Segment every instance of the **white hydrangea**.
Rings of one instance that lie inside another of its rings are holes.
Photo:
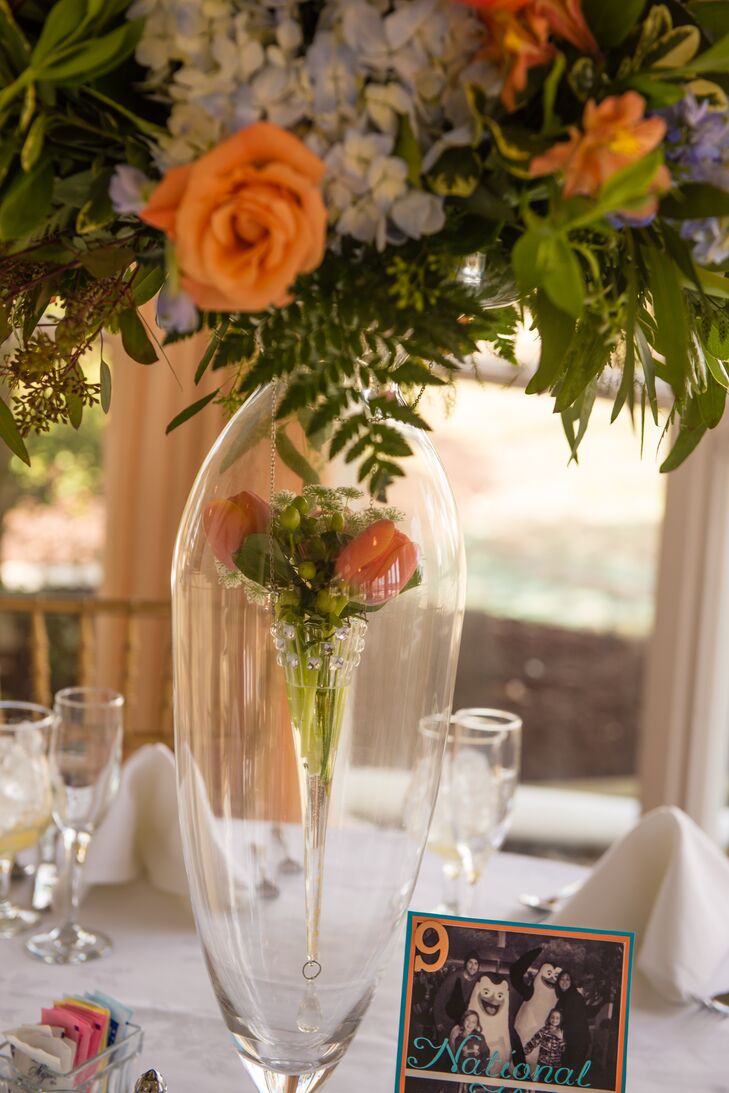
[[[136,57],[148,71],[144,90],[170,105],[168,132],[154,151],[160,170],[190,162],[242,127],[264,119],[297,133],[325,163],[324,195],[333,229],[332,246],[341,235],[383,247],[440,231],[444,223],[443,198],[428,191],[412,159],[414,140],[425,173],[448,148],[469,145],[475,135],[468,100],[468,85],[476,85],[490,99],[499,96],[499,76],[482,57],[485,27],[473,12],[452,0],[325,0],[313,41],[305,42],[299,4],[293,0],[134,0],[129,14],[147,19]],[[399,141],[405,130],[411,145],[409,153]]]

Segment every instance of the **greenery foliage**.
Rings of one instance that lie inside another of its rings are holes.
[[[721,418],[729,385],[729,263],[700,266],[681,227],[688,220],[729,216],[729,193],[717,186],[675,176],[656,217],[642,224],[628,214],[642,207],[666,155],[660,147],[607,179],[594,197],[568,196],[558,178],[534,177],[529,164],[580,124],[585,102],[639,91],[651,112],[666,110],[690,93],[725,108],[729,77],[729,5],[711,0],[609,3],[583,0],[582,10],[601,51],[592,58],[565,42],[529,81],[513,111],[473,98],[474,147],[447,150],[425,175],[405,131],[399,148],[425,189],[446,195],[446,226],[438,235],[382,251],[350,240],[296,284],[291,304],[255,315],[202,312],[199,327],[212,333],[195,380],[212,369],[221,384],[169,424],[176,428],[215,398],[234,410],[263,382],[282,380],[281,417],[298,412],[309,436],[327,435],[330,455],[344,454],[376,496],[400,473],[409,450],[396,422],[428,427],[416,408],[420,389],[445,384],[484,341],[511,361],[516,324],[527,313],[542,338],[541,360],[527,391],[552,394],[574,457],[586,432],[599,381],[608,368],[621,371],[614,409],[658,421],[657,380],[667,384],[673,399],[666,427],[678,424],[678,436],[661,469],[676,467]],[[149,142],[165,130],[165,107],[143,93],[143,72],[133,59],[142,21],[127,18],[128,0],[0,0],[0,340],[13,337],[0,374],[13,402],[0,402],[0,437],[27,463],[26,435],[62,422],[77,428],[88,405],[111,403],[111,372],[103,361],[98,382],[87,378],[81,363],[105,330],[119,332],[128,355],[149,366],[166,352],[138,309],[158,292],[168,274],[164,238],[141,221],[115,212],[108,193],[114,168],[124,163],[153,174]],[[483,254],[487,279],[464,279],[463,259],[471,253]],[[391,382],[406,390],[406,402],[388,397]],[[306,4],[307,20],[314,26],[321,4]]]

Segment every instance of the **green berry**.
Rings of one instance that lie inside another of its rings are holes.
[[[336,604],[335,598],[326,590],[322,589],[316,596],[316,608],[318,613],[322,615],[329,615],[335,610]]]
[[[281,608],[293,607],[298,606],[300,598],[298,590],[294,589],[288,589],[281,592],[278,598],[277,604]]]
[[[293,504],[302,515],[306,515],[310,510],[311,506],[309,501],[304,496],[297,496],[293,502]]]
[[[331,519],[331,527],[334,532],[343,532],[345,525],[344,513],[338,511],[333,513]]]
[[[310,561],[303,561],[299,567],[299,574],[304,581],[311,581],[316,577],[317,571],[316,565]]]
[[[288,531],[294,531],[299,527],[301,520],[301,515],[298,508],[293,504],[286,507],[282,512],[280,516],[280,523],[283,528]]]

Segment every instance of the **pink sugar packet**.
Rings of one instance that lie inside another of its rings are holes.
[[[85,1004],[80,1000],[73,998],[68,998],[61,1001],[55,1001],[54,1005],[59,1006],[86,1019],[92,1026],[92,1034],[87,1058],[93,1058],[106,1048],[109,1019],[108,1015],[104,1016],[99,1012],[94,1010],[90,1004]]]
[[[91,1021],[85,1016],[71,1011],[64,1006],[56,1006],[49,1008],[42,1008],[41,1015],[43,1023],[64,1029],[64,1035],[76,1044],[74,1063],[74,1069],[89,1059],[89,1048],[94,1029]]]

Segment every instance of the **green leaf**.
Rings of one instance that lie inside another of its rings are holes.
[[[20,146],[20,143],[17,137],[11,137],[0,142],[0,186],[2,186]]]
[[[17,175],[10,184],[0,205],[0,239],[5,241],[24,238],[41,226],[50,210],[53,187],[53,168],[51,163],[47,162],[38,166],[30,172]]]
[[[216,328],[197,367],[194,379],[195,385],[198,385],[206,372],[224,336],[229,324],[229,320],[223,320],[220,325]]]
[[[456,147],[445,150],[428,173],[427,179],[431,189],[439,195],[466,198],[470,197],[476,190],[482,173],[481,159],[473,149],[468,147]]]
[[[646,6],[646,0],[595,0],[583,0],[582,11],[599,45],[605,48],[613,48],[625,40],[638,22]]]
[[[693,0],[685,6],[698,23],[714,40],[723,36],[729,34],[729,0]]]
[[[18,25],[14,17],[13,12],[6,0],[0,0],[0,46],[5,48],[6,54],[10,61],[16,64],[16,72],[20,71],[27,65],[30,55],[30,48],[27,38]]]
[[[278,453],[285,464],[301,479],[304,484],[317,484],[321,481],[320,476],[293,443],[284,431],[279,428],[276,437],[276,445]]]
[[[107,362],[101,357],[100,366],[100,400],[102,409],[106,415],[109,411],[111,403],[112,389],[112,375],[111,370]]]
[[[88,199],[79,211],[76,218],[76,229],[79,234],[90,234],[109,224],[114,220],[116,215],[111,200],[109,189],[112,174],[111,170],[103,170],[94,179],[91,185]]]
[[[103,37],[79,44],[63,59],[53,62],[52,57],[49,63],[36,70],[38,79],[46,82],[72,84],[76,81],[89,82],[120,66],[124,60],[134,52],[140,38],[144,25],[144,20],[138,19],[124,24]]]
[[[74,392],[67,392],[65,396],[69,422],[75,430],[79,429],[82,422],[83,412],[83,401],[79,395]]]
[[[80,208],[88,199],[94,180],[94,175],[89,169],[74,174],[62,179],[56,179],[54,183],[53,197],[55,201],[63,205],[69,205],[75,208]]]
[[[696,400],[702,420],[710,430],[715,428],[721,420],[725,409],[727,393],[726,384],[717,382],[710,367],[707,379],[707,386],[705,391],[697,393]]]
[[[57,0],[43,20],[41,32],[32,53],[31,61],[34,68],[39,71],[44,62],[61,43],[72,41],[82,30],[86,14],[86,0]]]
[[[676,70],[676,74],[723,74],[729,72],[729,34],[725,34],[707,50],[697,56],[687,65],[681,69]]]
[[[662,215],[672,219],[701,219],[709,217],[722,217],[729,216],[729,192],[704,183],[691,183],[683,186],[678,191],[674,191],[662,200],[660,210]]]
[[[606,181],[597,195],[597,210],[602,215],[643,204],[646,200],[646,196],[659,168],[664,162],[662,149],[658,148],[653,152],[619,171]]]
[[[690,355],[690,331],[687,311],[679,277],[679,272],[674,262],[668,255],[654,247],[642,247],[642,253],[648,274],[648,283],[652,298],[656,327],[656,347],[665,359],[666,375],[676,395],[680,396],[684,390],[689,369]]]
[[[221,388],[218,388],[203,397],[187,407],[175,416],[169,423],[166,428],[166,434],[170,433],[198,413],[215,398]]]
[[[585,292],[583,276],[579,262],[566,237],[558,233],[547,234],[543,229],[533,229],[525,233],[512,250],[512,262],[516,278],[523,291],[527,293],[542,287],[554,305],[576,319],[583,313]]]
[[[131,248],[123,247],[108,246],[89,251],[79,257],[80,264],[97,278],[105,278],[125,269],[134,261],[135,253]]]
[[[28,132],[21,151],[21,167],[26,172],[30,172],[36,164],[42,151],[45,138],[46,124],[46,118],[45,114],[38,114],[34,120]]]
[[[550,240],[548,248],[542,250],[542,259],[545,264],[545,273],[543,283],[544,289],[554,305],[576,319],[580,317],[584,309],[585,292],[584,279],[578,258],[565,237],[560,235],[554,235]]]
[[[25,444],[13,415],[6,402],[0,397],[0,437],[11,451],[27,465],[30,466],[30,458]]]
[[[667,473],[674,470],[684,462],[697,446],[709,428],[705,424],[691,425],[685,425],[682,421],[677,439],[671,451],[660,467],[660,473]]]
[[[408,167],[408,180],[413,187],[419,188],[421,184],[422,160],[422,154],[419,143],[413,132],[409,116],[405,114],[399,116],[398,135],[393,154],[404,160]]]
[[[151,364],[157,361],[158,357],[151,340],[144,325],[135,308],[129,308],[122,312],[119,318],[119,323],[123,346],[125,350],[133,360],[145,365]],[[167,427],[168,432],[180,422],[175,418],[174,423]]]
[[[247,537],[233,557],[238,568],[247,578],[264,587],[268,587],[270,574],[273,570],[274,577],[281,583],[292,583],[297,581],[297,574],[284,555],[279,544],[265,534],[252,534]]]
[[[526,389],[528,394],[546,391],[554,385],[564,365],[567,352],[574,336],[576,324],[575,320],[562,310],[554,305],[544,291],[539,291],[532,305],[536,325],[541,341],[541,351],[539,367],[529,382]]]
[[[642,67],[648,67],[655,70],[674,69],[689,65],[697,53],[701,45],[701,35],[698,27],[685,25],[674,28],[658,40],[645,55],[642,61]]]
[[[137,308],[152,299],[162,287],[166,276],[164,268],[160,266],[142,266],[135,276],[132,291],[132,297]]]
[[[725,388],[729,388],[729,374],[723,361],[706,351],[705,356],[707,366],[711,374],[718,384]]]

